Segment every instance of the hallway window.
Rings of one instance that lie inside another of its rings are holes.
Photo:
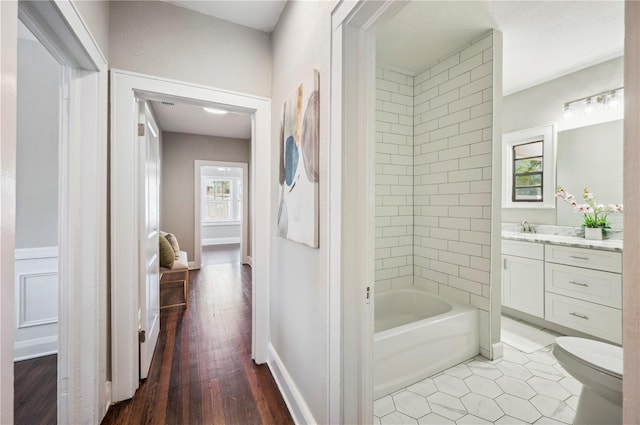
[[[208,176],[203,178],[203,199],[206,201],[202,203],[203,207],[202,215],[204,223],[239,221],[241,216],[242,194],[242,183],[239,178],[227,177],[212,177]]]

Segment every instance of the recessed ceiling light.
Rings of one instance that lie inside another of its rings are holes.
[[[228,111],[220,109],[215,108],[205,107],[206,108],[202,108],[206,111],[213,114],[221,114],[219,115],[227,114],[228,112]]]

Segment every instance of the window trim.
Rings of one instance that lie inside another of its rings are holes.
[[[508,133],[503,135],[502,199],[502,204],[503,208],[554,209],[556,204],[555,198],[556,176],[556,164],[555,160],[556,144],[556,123],[544,126],[538,127]],[[514,201],[512,197],[514,190],[514,146],[542,140],[543,144],[542,201]]]

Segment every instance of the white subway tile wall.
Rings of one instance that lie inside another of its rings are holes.
[[[488,337],[490,278],[491,174],[492,159],[493,83],[492,34],[489,34],[413,77],[378,66],[376,72],[377,79],[376,180],[376,259],[375,282],[378,291],[401,287],[415,286],[479,308],[482,322],[487,328],[481,335],[481,348],[488,353],[490,343]]]
[[[375,268],[375,286],[378,291],[387,289],[413,286],[413,240],[414,192],[413,188],[414,148],[413,138],[414,98],[413,77],[378,66],[376,73],[377,98],[376,105],[376,169],[375,192],[376,207]]]
[[[415,184],[414,191],[421,196],[415,199],[414,238],[414,285],[479,308],[482,322],[488,329],[489,309],[490,266],[491,186],[493,101],[492,96],[493,85],[492,34],[491,33],[415,76],[414,132]],[[481,347],[488,351],[490,343],[486,332],[482,332]]]

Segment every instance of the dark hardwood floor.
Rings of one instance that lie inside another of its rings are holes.
[[[250,360],[251,342],[251,269],[236,262],[228,263],[221,261],[228,253],[203,249],[203,264],[211,264],[190,273],[189,306],[185,311],[182,307],[161,310],[161,332],[149,375],[132,399],[112,406],[103,421],[102,425],[123,424],[287,424],[294,423],[266,365],[256,365]],[[180,286],[163,289],[162,297],[180,296]],[[167,294],[170,290],[178,295]]]
[[[56,424],[57,418],[57,354],[43,357],[21,361],[14,363],[14,423],[17,425]]]

